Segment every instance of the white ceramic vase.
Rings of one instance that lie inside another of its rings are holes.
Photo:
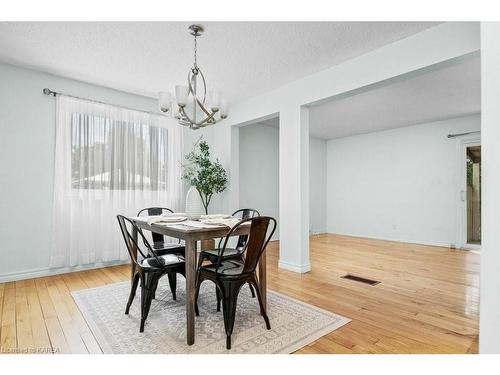
[[[191,186],[188,191],[186,197],[186,206],[185,211],[188,217],[195,220],[200,218],[200,216],[205,214],[205,210],[199,193],[195,187]]]

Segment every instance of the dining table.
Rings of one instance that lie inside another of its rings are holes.
[[[231,228],[228,226],[220,224],[205,224],[199,221],[193,220],[188,220],[176,223],[148,223],[148,217],[128,217],[137,225],[133,229],[133,237],[137,244],[138,231],[137,228],[161,234],[170,237],[179,239],[185,241],[185,268],[186,290],[186,336],[188,345],[194,344],[195,340],[195,300],[197,256],[198,256],[197,247],[198,241],[222,238],[227,236]],[[258,279],[264,307],[265,309],[267,304],[266,267],[266,251],[264,251],[259,261],[258,268]],[[240,225],[231,235],[237,236],[242,235],[249,234],[250,228],[250,223],[246,225]],[[134,273],[134,265],[132,262],[132,276]]]

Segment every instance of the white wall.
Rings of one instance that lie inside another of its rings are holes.
[[[328,232],[350,235],[447,246],[457,243],[459,236],[457,215],[460,205],[460,166],[457,139],[448,139],[446,134],[480,130],[480,115],[475,115],[374,133],[327,141],[327,226]]]
[[[279,222],[279,129],[274,127],[258,124],[254,124],[243,127],[239,129],[239,200],[241,208],[255,208],[263,215],[274,217]],[[279,231],[277,230],[274,235],[273,239],[279,239]]]
[[[309,202],[310,216],[310,226],[309,230],[311,234],[326,233],[327,213],[326,203],[327,183],[327,140],[311,137],[310,136],[309,157],[309,190],[310,198]]]
[[[500,304],[500,168],[500,72],[500,23],[481,23],[482,95],[482,237],[481,260],[480,317],[479,353],[500,353],[500,322],[499,318]]]
[[[253,124],[239,128],[239,207],[249,207],[258,209],[261,214],[269,215],[277,219],[279,224],[279,128],[258,124]],[[310,233],[326,233],[326,140],[310,137],[310,155],[309,159],[310,165]],[[279,239],[279,230],[274,234],[274,239]]]
[[[0,280],[15,277],[22,278],[22,274],[43,274],[47,272],[49,261],[49,248],[51,239],[52,223],[55,123],[55,99],[42,94],[42,89],[47,87],[53,90],[121,105],[141,110],[156,111],[158,106],[156,100],[43,73],[0,63],[0,260]],[[190,141],[194,135],[187,131],[185,147],[190,148]],[[205,132],[210,140],[210,131]]]

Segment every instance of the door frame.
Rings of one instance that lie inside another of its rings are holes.
[[[462,249],[479,251],[481,249],[481,245],[467,243],[467,198],[466,194],[467,188],[466,184],[467,184],[466,178],[467,174],[466,165],[466,151],[467,147],[477,146],[481,146],[481,140],[480,135],[470,135],[460,139],[458,143],[458,148],[459,156],[458,158],[460,165],[458,196],[459,203],[458,226],[458,247]]]

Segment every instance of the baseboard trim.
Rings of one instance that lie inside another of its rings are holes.
[[[435,241],[429,241],[413,240],[393,238],[382,237],[348,233],[334,232],[329,232],[326,234],[338,235],[352,237],[369,239],[387,241],[394,242],[398,242],[412,244],[430,246],[441,247],[446,248],[450,248],[451,243],[447,243]]]
[[[329,232],[321,231],[319,232],[310,232],[309,235],[310,237],[315,236],[326,234]]]
[[[328,234],[327,232],[318,232],[316,233],[310,233],[309,236],[310,238],[322,236]]]
[[[42,268],[0,275],[0,283],[22,280],[50,276],[86,270],[95,269],[130,263],[127,259],[126,261],[116,261],[95,263],[82,266],[55,268]],[[327,234],[340,235],[344,236],[396,242],[406,243],[420,245],[441,247],[444,248],[450,248],[450,244],[440,242],[412,240],[398,239],[374,236],[369,236],[349,233],[329,232],[313,234],[313,236]],[[311,270],[310,264],[303,265],[299,265],[286,262],[280,260],[278,264],[279,268],[298,273],[305,273]],[[271,242],[278,241],[280,240],[274,240]]]
[[[286,262],[280,260],[278,264],[279,268],[291,271],[298,273],[305,273],[311,271],[311,267],[309,263],[305,265],[298,265]]]
[[[94,263],[86,265],[80,266],[69,267],[53,268],[42,268],[19,272],[0,275],[0,283],[23,280],[42,277],[51,276],[79,271],[95,269],[130,263],[130,261],[115,261]]]

